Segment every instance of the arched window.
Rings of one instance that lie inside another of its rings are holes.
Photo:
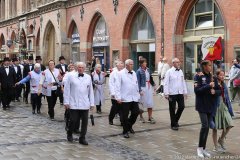
[[[190,29],[199,29],[203,28],[214,27],[223,26],[223,22],[222,17],[218,8],[215,3],[211,0],[199,0],[195,5],[192,10],[190,15],[185,29],[187,30]]]
[[[224,25],[223,21],[222,16],[218,7],[214,0],[198,0],[193,7],[189,16],[186,24],[185,29],[183,40],[184,44],[184,59],[185,64],[184,65],[185,75],[186,79],[193,79],[193,77],[195,73],[195,69],[200,67],[200,64],[202,60],[203,56],[201,49],[202,43],[202,38],[205,37],[222,37],[222,43],[223,49],[224,47]],[[215,69],[218,68],[215,66],[221,66],[218,64],[224,64],[224,49],[223,50],[222,57],[222,61],[216,61],[214,65]]]
[[[155,33],[153,23],[151,18],[148,13],[144,7],[141,7],[136,14],[131,25],[130,43],[131,49],[131,56],[134,61],[135,64],[139,64],[139,57],[143,57],[147,59],[149,69],[150,67],[151,71],[155,71]],[[139,65],[134,65],[134,69],[137,70],[138,66]]]
[[[135,19],[132,26],[131,35],[131,40],[140,40],[155,39],[155,34],[153,24],[151,19],[148,13],[147,13],[145,9],[141,9],[135,18]]]

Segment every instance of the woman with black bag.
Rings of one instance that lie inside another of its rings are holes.
[[[49,68],[45,70],[42,74],[42,76],[39,84],[40,84],[39,90],[39,94],[41,93],[47,97],[48,107],[48,114],[51,120],[54,120],[54,108],[56,104],[57,99],[57,95],[60,90],[61,92],[61,87],[60,80],[62,80],[62,77],[59,70],[55,68],[55,62],[52,60],[51,60],[48,62]]]

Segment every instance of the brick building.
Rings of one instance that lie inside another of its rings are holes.
[[[91,61],[92,55],[97,56],[106,69],[112,67],[114,59],[121,58],[121,59],[132,58],[137,63],[139,55],[148,58],[150,69],[155,70],[160,54],[168,57],[169,61],[174,57],[179,57],[183,63],[185,75],[187,79],[192,79],[192,74],[201,59],[201,49],[202,37],[214,36],[215,37],[222,37],[223,53],[223,61],[227,72],[231,61],[235,56],[240,53],[240,36],[238,33],[240,29],[239,11],[240,5],[240,0],[0,0],[0,56],[1,60],[5,56],[13,57],[15,56],[24,58],[30,55],[42,55],[45,64],[50,59],[58,60],[59,55],[64,55],[69,60],[75,61],[79,60],[87,62]]]

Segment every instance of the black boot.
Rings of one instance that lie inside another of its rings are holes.
[[[85,138],[81,138],[80,136],[79,141],[79,143],[83,145],[88,145],[88,143]]]

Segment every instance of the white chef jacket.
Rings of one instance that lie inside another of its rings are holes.
[[[116,80],[118,76],[117,75],[119,71],[116,69],[114,70],[113,70],[109,77],[109,88],[110,96],[114,97],[113,96],[115,97],[115,92],[116,84]]]
[[[161,74],[163,66],[163,62],[159,62],[158,65],[158,76],[161,76]]]
[[[94,95],[91,77],[88,75],[84,73],[84,75],[83,77],[79,77],[78,74],[78,72],[74,72],[70,74],[69,73],[68,79],[69,80],[64,83],[64,105],[69,105],[70,107],[70,109],[77,110],[86,110],[90,109],[91,106],[94,106]]]
[[[178,72],[175,67],[172,67],[172,68],[168,70],[165,76],[164,83],[164,95],[170,95],[185,94],[186,96],[187,92],[187,89],[183,73],[181,69]]]
[[[116,87],[115,92],[116,98],[117,100],[121,100],[123,102],[139,102],[140,96],[139,90],[137,77],[135,72],[133,70],[131,75],[128,70],[125,67],[124,69],[118,72],[116,82]]]

